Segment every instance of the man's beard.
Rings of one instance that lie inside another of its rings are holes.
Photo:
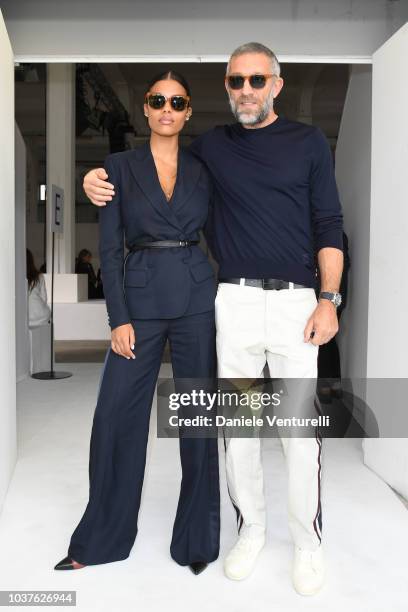
[[[262,123],[268,116],[271,110],[273,110],[273,92],[271,90],[263,104],[256,113],[249,113],[245,111],[238,111],[238,105],[240,102],[251,101],[255,101],[249,96],[242,96],[237,104],[229,94],[229,101],[231,110],[236,120],[243,125],[256,125]]]

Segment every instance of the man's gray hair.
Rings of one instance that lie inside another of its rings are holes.
[[[226,72],[229,73],[230,64],[232,59],[241,55],[249,53],[260,53],[265,55],[270,59],[271,63],[272,73],[280,77],[280,65],[278,60],[274,52],[263,44],[256,42],[250,42],[240,46],[234,50],[229,59]]]

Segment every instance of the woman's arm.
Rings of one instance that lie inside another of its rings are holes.
[[[130,318],[125,299],[123,288],[124,237],[124,230],[120,207],[120,188],[115,173],[115,169],[111,154],[105,160],[105,169],[110,178],[114,178],[116,186],[116,193],[109,206],[99,208],[99,252],[101,273],[108,314],[108,318],[111,329],[123,324],[130,323]]]
[[[115,175],[115,167],[110,154],[105,161],[105,169],[111,179],[114,179],[117,186],[115,195],[108,206],[99,208],[99,247],[100,267],[108,315],[108,321],[111,328],[111,348],[118,354],[129,359],[135,357],[131,350],[134,346],[135,340],[135,335],[127,307],[125,297],[123,285],[124,249],[124,230],[120,206],[120,186]]]
[[[41,297],[45,304],[47,304],[47,293],[46,288],[44,275],[41,273],[40,272],[39,281],[39,292]]]

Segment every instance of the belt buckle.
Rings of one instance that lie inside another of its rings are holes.
[[[271,279],[266,279],[262,278],[262,288],[268,290],[275,290],[280,291],[283,287],[283,281],[279,279],[273,279],[273,285],[267,282]]]
[[[186,247],[187,245],[187,241],[183,240],[180,240],[180,247]]]
[[[265,290],[270,290],[272,288],[268,282],[269,279],[262,278],[262,288]]]

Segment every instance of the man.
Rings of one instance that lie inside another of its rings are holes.
[[[248,43],[233,51],[227,67],[226,86],[231,108],[238,123],[216,127],[194,141],[190,149],[205,162],[215,182],[211,245],[219,266],[219,285],[216,301],[218,375],[222,378],[259,378],[267,362],[272,378],[316,379],[318,346],[329,341],[338,331],[336,308],[342,297],[338,293],[343,263],[342,240],[342,214],[335,182],[331,153],[321,129],[275,115],[273,101],[283,87],[278,60],[270,49],[258,43]],[[324,581],[324,563],[321,542],[321,439],[317,434],[315,438],[282,438],[288,470],[288,498],[289,524],[294,542],[293,584],[299,594],[317,593]],[[225,559],[224,568],[228,578],[239,580],[249,576],[265,543],[266,519],[260,439],[235,437],[229,440],[226,451],[226,466],[229,492],[237,511],[239,539]],[[85,192],[94,204],[101,205],[110,199],[114,186],[104,180],[108,177],[102,168],[88,172],[84,180]],[[315,280],[314,256],[316,250],[322,287],[318,303],[314,292]]]

